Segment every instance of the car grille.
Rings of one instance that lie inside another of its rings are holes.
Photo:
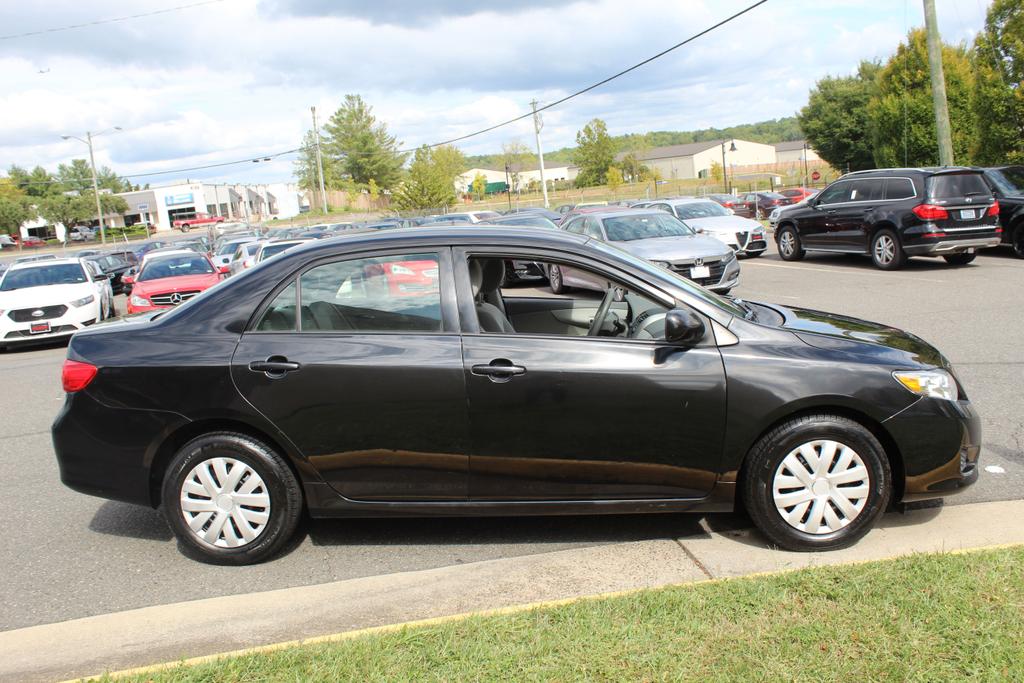
[[[154,295],[149,298],[154,306],[175,306],[199,294],[200,290],[191,291],[175,292]]]
[[[708,259],[704,259],[703,265],[708,266],[710,273],[709,277],[703,278],[696,278],[690,277],[690,270],[694,265],[694,260],[690,259],[685,261],[673,262],[670,269],[686,278],[702,286],[718,284],[721,280],[725,269],[725,262],[721,259],[712,262]]]
[[[31,308],[12,310],[8,313],[8,317],[15,322],[21,323],[46,320],[58,318],[64,315],[67,310],[67,306],[63,305],[55,305],[35,308]],[[38,311],[42,311],[42,315],[32,315]]]
[[[12,331],[6,334],[4,338],[6,339],[19,338],[29,338],[38,337],[50,334],[54,334],[74,331],[79,328],[73,325],[66,325],[53,327],[47,332],[43,334],[33,334],[28,330],[22,330]]]

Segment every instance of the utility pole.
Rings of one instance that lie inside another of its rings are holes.
[[[534,99],[531,103],[533,111],[533,118],[539,165],[540,179],[543,195],[543,207],[549,208],[548,192],[545,179],[545,172],[543,155],[540,136],[540,132],[543,127],[543,123],[540,115],[537,110],[538,102]]]
[[[320,138],[315,106],[311,107],[313,123],[313,127],[315,135],[316,156],[319,184],[323,214],[326,215],[328,210],[323,172]]]
[[[100,199],[98,193],[98,186],[96,169],[95,165],[92,141],[92,136],[91,132],[87,131],[87,144],[89,151],[92,178],[92,182],[97,211],[99,225],[101,237],[101,244],[106,244],[105,235],[105,227],[103,223],[103,217]]]
[[[939,34],[934,0],[923,0],[926,29],[927,43],[936,127],[939,151],[939,162],[941,166],[950,166],[954,164],[951,136],[951,131],[942,60],[942,46]]]

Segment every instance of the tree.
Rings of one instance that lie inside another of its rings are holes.
[[[443,145],[432,149],[432,161],[436,168],[437,173],[442,176],[450,179],[453,184],[455,179],[462,174],[466,168],[466,157],[458,148],[451,145]]]
[[[924,29],[914,29],[882,68],[877,77],[877,91],[868,104],[868,129],[874,153],[874,162],[877,167],[918,166],[933,166],[939,163],[937,138],[925,33]],[[970,100],[972,85],[971,66],[964,47],[942,45],[942,59],[948,100],[954,159],[961,164],[970,162],[971,133],[973,128],[970,109]]]
[[[8,177],[24,194],[30,197],[41,197],[60,192],[60,188],[53,176],[41,166],[37,166],[30,172],[13,164],[8,171]]]
[[[972,53],[975,81],[972,103],[974,130],[973,162],[985,165],[1024,163],[1024,39],[1024,4],[1019,0],[995,0],[988,10],[984,29],[976,36]]]
[[[608,168],[613,164],[615,153],[614,143],[608,133],[606,125],[603,120],[595,118],[576,134],[577,146],[573,153],[573,162],[579,167],[579,172],[575,181],[577,186],[581,187],[604,184],[606,180],[605,176]]]
[[[516,139],[502,145],[502,167],[508,170],[511,184],[511,191],[520,191],[520,176],[522,172],[531,168],[537,163],[536,155],[524,144],[520,140]]]
[[[454,181],[457,174],[450,176],[451,168],[447,165],[443,151],[438,160],[438,151],[443,148],[433,149],[424,146],[416,150],[407,178],[394,190],[393,197],[396,207],[402,210],[439,210],[451,206],[456,200]]]
[[[33,218],[34,213],[31,209],[28,201],[22,194],[5,192],[0,195],[0,229],[10,234],[16,234],[23,223]]]
[[[60,184],[62,191],[74,191],[83,192],[92,190],[92,174],[91,167],[85,159],[73,159],[70,165],[59,164],[56,178]],[[113,192],[125,192],[131,190],[131,185],[106,166],[97,169],[97,185],[99,189],[107,189]]]
[[[808,103],[798,114],[799,124],[809,145],[817,152],[820,157],[834,167],[853,170],[875,168],[875,163],[872,144],[867,133],[868,125],[868,103],[877,90],[876,79],[881,67],[877,62],[862,61],[855,75],[848,77],[826,77],[818,82],[810,93]]]
[[[621,169],[613,165],[607,168],[605,174],[607,187],[614,193],[623,183],[623,175]]]
[[[717,161],[712,161],[710,167],[709,174],[712,180],[716,183],[722,183],[724,179],[723,167],[722,164]]]
[[[294,174],[301,189],[312,192],[319,192],[319,179],[316,155],[316,141],[314,132],[310,130],[305,133],[298,157],[294,163]],[[325,188],[329,190],[341,189],[343,185],[337,160],[327,155],[322,155],[322,161]]]
[[[51,225],[61,224],[68,228],[78,223],[86,221],[95,216],[95,203],[91,200],[91,196],[79,195],[57,194],[43,198],[38,205],[39,214]]]
[[[359,95],[346,95],[344,102],[325,124],[325,134],[321,146],[322,152],[336,161],[341,172],[350,176],[355,183],[365,184],[372,178],[381,188],[391,188],[397,185],[402,177],[402,169],[407,155],[400,152],[396,138],[388,133],[386,125],[377,121],[370,106],[365,103]]]
[[[487,184],[487,180],[485,175],[479,172],[478,172],[473,179],[471,187],[473,194],[476,200],[480,200],[485,196]]]

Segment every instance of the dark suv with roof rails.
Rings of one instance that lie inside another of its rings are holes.
[[[1000,223],[1003,230],[1002,237],[1003,243],[1012,247],[1016,257],[1024,259],[1024,165],[985,168],[979,169],[992,189],[999,204],[999,213]]]
[[[999,205],[979,170],[960,167],[938,168],[877,169],[846,174],[804,204],[786,208],[781,214],[776,231],[776,242],[780,256],[787,261],[801,260],[807,251],[866,254],[880,269],[893,270],[902,267],[909,256],[941,256],[952,265],[964,265],[974,260],[978,249],[997,246],[1000,242]]]

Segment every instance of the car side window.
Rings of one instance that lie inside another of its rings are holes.
[[[604,240],[604,236],[598,220],[595,218],[589,218],[585,221],[584,234],[600,240]]]
[[[583,232],[584,226],[584,217],[581,216],[571,219],[565,229],[569,232],[578,234]]]
[[[851,186],[849,180],[835,183],[824,190],[820,193],[818,204],[831,204],[849,201]]]
[[[439,281],[439,256],[435,253],[415,253],[344,260],[315,267],[300,275],[298,296],[300,313],[299,332],[442,332],[442,319]]]
[[[914,197],[916,193],[913,183],[909,178],[887,178],[885,181],[885,199],[906,199]]]
[[[884,186],[883,179],[862,179],[851,182],[851,186],[849,201],[876,201],[883,199],[883,190]]]
[[[296,295],[297,289],[294,281],[279,294],[264,312],[254,329],[260,331],[296,331],[296,313],[297,299]]]

